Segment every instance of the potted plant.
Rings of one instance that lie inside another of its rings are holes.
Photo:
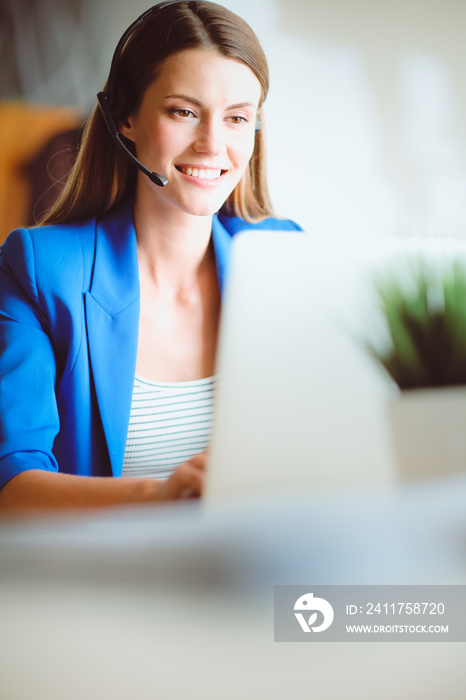
[[[385,333],[385,342],[367,342],[370,352],[388,373],[398,388],[397,398],[389,404],[389,420],[399,475],[404,480],[441,476],[466,470],[466,260],[457,257],[447,260],[420,258],[409,260],[405,266],[376,274],[375,289]]]

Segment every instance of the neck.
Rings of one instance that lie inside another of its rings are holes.
[[[189,215],[181,211],[168,213],[154,203],[149,204],[142,202],[140,197],[136,196],[134,212],[134,217],[137,239],[140,274],[146,276],[159,287],[168,287],[172,289],[182,289],[190,286],[196,282],[206,265],[212,260],[209,245],[212,227],[212,216],[202,217]]]

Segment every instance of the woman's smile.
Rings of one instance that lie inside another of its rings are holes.
[[[215,187],[220,184],[222,177],[224,177],[228,170],[223,168],[214,168],[214,167],[202,164],[192,164],[190,165],[176,165],[175,167],[177,171],[181,173],[187,181],[196,186],[201,187]]]

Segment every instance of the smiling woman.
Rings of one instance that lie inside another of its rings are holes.
[[[215,388],[215,363],[223,281],[226,275],[230,242],[236,232],[250,228],[299,229],[291,220],[272,220],[264,170],[260,111],[268,89],[267,63],[256,36],[243,20],[215,3],[182,0],[154,6],[129,27],[117,46],[108,81],[87,126],[78,158],[62,195],[36,229],[14,231],[3,245],[0,266],[0,504],[4,509],[101,506],[122,503],[194,497],[202,494]]]
[[[138,112],[148,89],[159,77],[163,77],[171,59],[182,52],[192,50],[210,51],[249,70],[259,83],[260,92],[255,104],[258,114],[268,93],[269,77],[267,61],[255,34],[244,20],[216,3],[175,0],[157,5],[144,13],[124,32],[113,57],[109,78],[103,92],[110,117],[117,133],[128,116]],[[61,197],[41,223],[62,223],[110,209],[135,190],[135,172],[122,150],[115,147],[115,136],[109,130],[100,107],[97,105],[84,133],[82,148],[74,169]],[[272,214],[265,174],[263,134],[260,129],[256,132],[252,157],[238,185],[229,195],[225,203],[224,211],[252,222]],[[212,91],[222,88],[222,75],[213,76]],[[186,79],[187,94],[183,91],[181,95],[194,97]],[[201,65],[201,77],[207,78]],[[125,142],[134,152],[134,144]]]

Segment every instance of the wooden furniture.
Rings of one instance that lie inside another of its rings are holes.
[[[74,157],[83,117],[78,109],[71,107],[63,107],[35,105],[17,101],[0,101],[0,244],[4,240],[10,231],[17,226],[34,224],[34,210],[40,215],[44,204],[50,205],[59,190],[56,181],[65,177]]]

